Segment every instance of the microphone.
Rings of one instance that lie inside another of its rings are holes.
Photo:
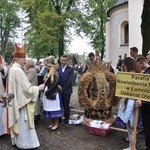
[[[14,98],[14,94],[10,93],[12,94],[9,94],[5,96],[2,97],[4,104],[3,108],[4,107],[9,107],[13,105],[8,104],[12,101],[10,100]]]

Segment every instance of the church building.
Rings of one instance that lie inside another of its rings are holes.
[[[116,68],[117,62],[119,58],[118,56],[121,55],[123,59],[125,53],[128,56],[130,56],[130,48],[133,47],[137,47],[138,49],[138,53],[141,54],[142,52],[142,42],[141,25],[141,21],[142,23],[141,17],[143,9],[144,0],[117,0],[116,4],[111,8],[108,12],[109,21],[106,24],[106,61],[111,61],[114,68]]]

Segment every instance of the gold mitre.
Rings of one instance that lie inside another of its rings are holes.
[[[25,48],[25,44],[21,47],[18,46],[17,43],[15,43],[14,48],[14,53],[13,54],[14,58],[26,58]]]

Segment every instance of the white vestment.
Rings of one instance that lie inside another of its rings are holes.
[[[0,102],[0,136],[8,133],[7,122],[8,121],[7,118],[8,120],[7,115],[7,108],[4,108],[3,106],[4,104]]]
[[[15,62],[12,66],[9,72],[8,88],[8,92],[14,94],[14,98],[11,102],[12,107],[9,107],[9,126],[11,130],[11,132],[12,144],[17,146],[20,149],[30,149],[35,148],[40,146],[38,138],[36,132],[34,128],[34,113],[33,108],[35,108],[35,105],[34,105],[38,95],[39,87],[37,86],[32,86],[27,77],[25,73],[19,64]]]

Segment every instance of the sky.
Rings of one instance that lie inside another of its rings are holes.
[[[93,48],[91,47],[89,43],[89,39],[87,37],[83,36],[83,38],[82,38],[78,36],[73,36],[72,34],[72,41],[69,46],[70,53],[79,53],[77,54],[82,55],[85,51],[88,55],[88,53],[93,52]],[[22,46],[21,42],[22,44],[22,39],[21,41],[22,37],[21,39],[22,34],[23,33],[19,32],[18,33],[19,38],[16,39],[16,42],[21,44]]]
[[[72,41],[69,46],[70,53],[79,53],[77,54],[82,55],[85,51],[88,55],[89,52],[93,52],[93,48],[91,47],[89,43],[89,39],[82,34],[82,37],[84,38],[79,37],[81,36],[77,36],[75,35],[75,31],[72,27],[70,30],[72,35],[71,38],[72,36]],[[26,28],[28,25],[29,24],[22,23],[21,27],[19,28],[18,29],[18,38],[15,39],[15,42],[20,44],[23,45],[24,43],[22,39],[24,38],[24,32],[26,31],[22,30],[22,29]],[[25,16],[24,12],[20,10],[18,13],[19,16],[23,16],[22,19],[25,20],[24,16]]]
[[[70,51],[70,53],[77,53],[81,55],[85,52],[90,53],[88,52],[93,52],[93,48],[91,47],[89,43],[89,39],[85,37],[82,38],[78,36],[79,37],[75,36],[72,36],[72,41],[69,47]]]

